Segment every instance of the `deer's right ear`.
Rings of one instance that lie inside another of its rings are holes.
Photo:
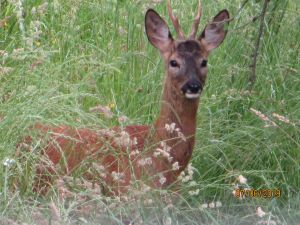
[[[222,43],[226,36],[227,32],[224,27],[228,22],[229,17],[230,19],[229,12],[226,10],[222,10],[214,17],[213,22],[210,23],[206,26],[199,39],[203,44],[207,51],[210,52],[217,47]]]
[[[145,19],[145,27],[147,36],[149,40],[152,45],[160,50],[161,54],[165,55],[168,51],[170,51],[173,40],[169,29],[168,26],[165,21],[161,18],[157,12],[152,9],[149,9],[146,14]]]

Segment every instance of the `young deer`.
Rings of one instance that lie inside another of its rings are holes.
[[[168,0],[168,11],[178,37],[175,41],[165,21],[152,9],[148,10],[145,17],[146,34],[151,44],[159,50],[165,63],[166,74],[159,117],[152,126],[140,125],[133,125],[122,128],[116,127],[109,130],[92,130],[83,128],[79,129],[64,126],[52,127],[39,124],[35,126],[39,133],[48,133],[43,148],[43,153],[53,165],[61,164],[64,174],[69,174],[84,163],[88,166],[92,164],[98,166],[99,178],[110,189],[111,193],[117,194],[126,192],[133,178],[138,180],[145,177],[148,185],[158,188],[165,187],[175,182],[181,171],[185,169],[192,155],[195,142],[196,122],[196,117],[199,101],[199,97],[204,87],[207,74],[207,59],[210,52],[221,44],[227,34],[223,26],[229,21],[229,14],[227,10],[223,10],[216,15],[211,23],[207,24],[201,35],[196,37],[201,15],[201,7],[200,2],[189,37],[185,38],[177,18],[173,15],[170,0]],[[45,178],[46,171],[55,174],[55,167],[47,166],[38,169],[38,174]],[[35,185],[37,189],[41,189],[46,183],[41,182]],[[45,181],[49,181],[50,177],[48,175]]]

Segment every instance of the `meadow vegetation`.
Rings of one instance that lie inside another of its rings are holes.
[[[270,1],[264,22],[265,27],[259,52],[257,67],[257,78],[253,87],[249,85],[250,68],[255,41],[258,35],[259,19],[252,19],[262,11],[263,1],[248,0],[241,11],[242,0],[202,0],[203,14],[200,29],[221,9],[227,8],[234,19],[230,24],[228,34],[223,44],[210,55],[208,80],[201,98],[198,114],[196,142],[192,162],[181,181],[181,189],[178,195],[171,190],[152,190],[147,187],[131,191],[126,198],[114,198],[101,195],[99,187],[80,178],[63,177],[56,182],[47,196],[41,196],[32,191],[36,164],[41,163],[38,140],[28,147],[29,151],[19,152],[17,146],[25,135],[32,135],[29,127],[38,122],[54,125],[65,124],[74,127],[86,127],[95,129],[132,124],[152,124],[158,115],[164,74],[163,63],[157,50],[150,45],[144,31],[144,16],[147,8],[155,8],[171,25],[164,1],[120,0],[53,0],[49,1],[33,0],[0,0],[0,224],[120,224],[124,221],[133,221],[138,224],[298,224],[300,219],[300,37],[299,1],[277,0]],[[194,16],[197,1],[176,0],[172,3],[184,30],[188,32]],[[281,196],[236,198],[234,191],[238,189],[280,190]],[[103,106],[110,111],[109,115],[103,113]]]

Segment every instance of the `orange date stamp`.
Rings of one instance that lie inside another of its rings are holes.
[[[250,198],[248,197],[255,198],[277,198],[281,197],[281,190],[279,189],[235,189],[235,190],[234,194],[236,198]]]

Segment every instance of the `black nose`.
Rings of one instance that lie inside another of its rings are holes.
[[[202,89],[202,87],[201,83],[197,80],[191,80],[187,82],[182,88],[183,93],[188,93],[186,92],[190,93],[195,94],[199,93]]]

